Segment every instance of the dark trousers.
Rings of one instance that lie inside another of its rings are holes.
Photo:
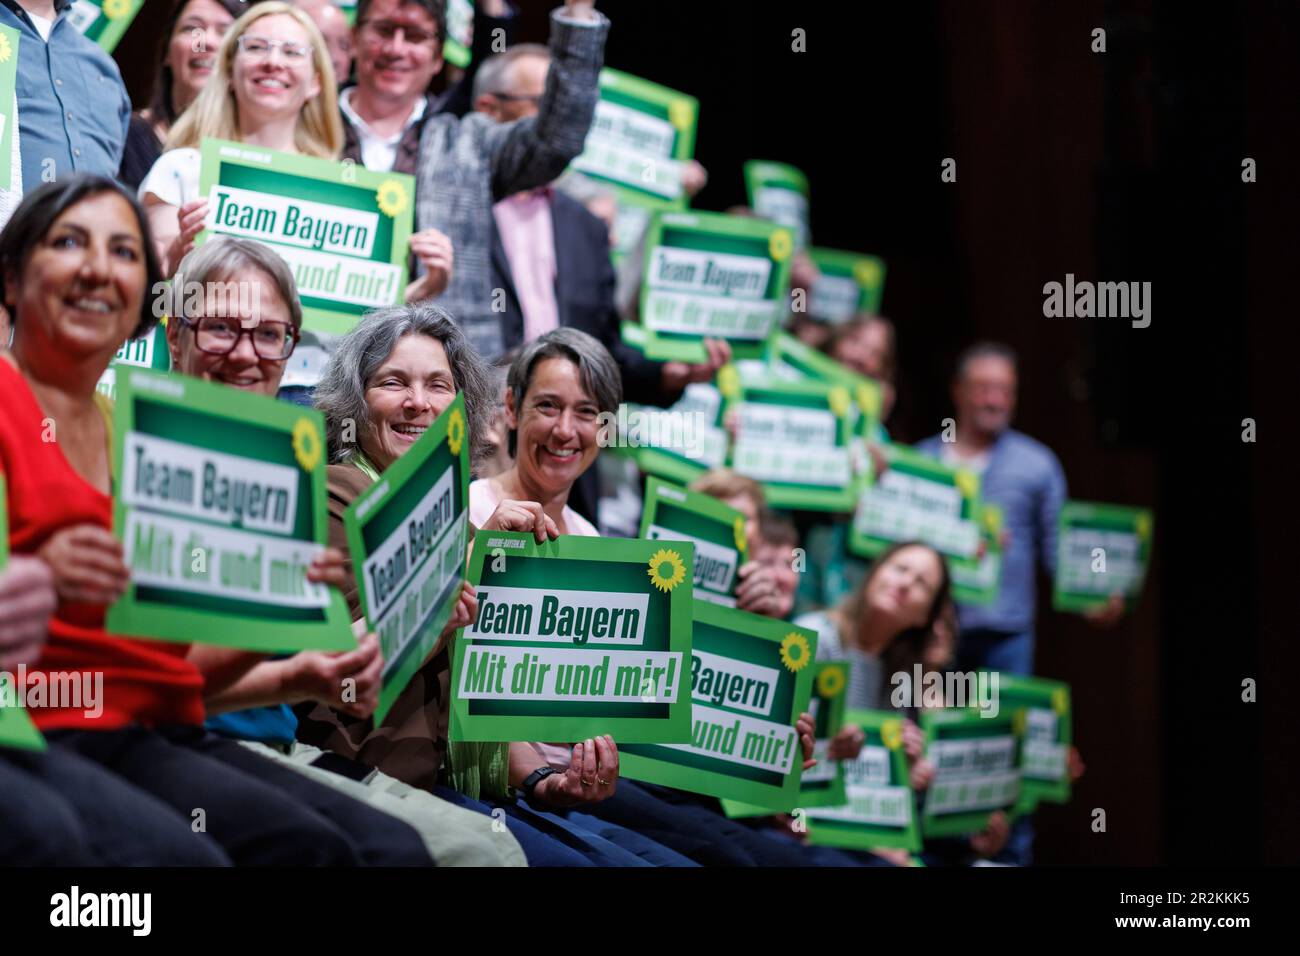
[[[620,778],[614,796],[584,809],[584,812],[631,829],[705,866],[790,866],[801,867],[825,865],[857,866],[862,864],[845,853],[829,848],[808,846],[779,833],[757,830],[725,816],[716,800],[665,787]]]
[[[54,744],[45,753],[0,749],[0,866],[230,866],[230,858],[207,834],[197,833],[172,808],[91,761]]]
[[[55,731],[47,735],[55,747],[74,751],[162,802],[187,828],[204,831],[238,865],[347,865],[428,866],[432,863],[417,832],[404,822],[264,758],[237,743],[193,726],[172,726],[150,729],[135,726],[111,731]]]

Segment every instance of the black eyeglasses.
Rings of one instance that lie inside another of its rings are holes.
[[[282,362],[291,356],[299,338],[299,332],[289,323],[277,321],[263,321],[246,329],[238,319],[218,316],[204,316],[193,320],[187,318],[183,320],[195,333],[195,342],[198,349],[208,354],[225,356],[234,351],[243,335],[247,334],[259,359]]]
[[[370,31],[381,40],[387,42],[395,38],[396,34],[400,31],[405,41],[409,44],[418,46],[435,41],[439,38],[439,33],[435,31],[427,31],[386,20],[368,20],[361,24],[362,28]]]

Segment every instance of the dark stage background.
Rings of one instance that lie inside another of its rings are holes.
[[[1138,612],[1109,632],[1049,611],[1040,612],[1039,673],[1073,683],[1077,739],[1088,768],[1071,804],[1038,812],[1039,863],[1293,863],[1300,859],[1299,766],[1291,688],[1300,665],[1297,640],[1284,623],[1297,567],[1284,384],[1292,380],[1300,194],[1295,183],[1300,127],[1300,5],[1288,0],[1227,4],[1024,0],[817,4],[603,0],[612,22],[607,64],[696,95],[702,103],[697,155],[711,176],[695,205],[717,210],[744,201],[740,164],[751,157],[788,161],[810,175],[815,243],[883,255],[889,268],[883,310],[900,328],[900,388],[891,430],[906,442],[934,433],[950,410],[947,381],[956,351],[978,337],[1005,340],[1022,354],[1019,427],[1054,448],[1066,468],[1072,497],[1155,507],[1155,559]],[[1152,282],[1152,326],[1134,330],[1125,319],[1044,319],[1042,285],[1069,272],[1081,279]],[[146,102],[165,0],[151,0],[116,52],[135,102]],[[524,0],[520,39],[545,41],[548,1]],[[1258,443],[1241,442],[1242,418],[1257,419]],[[1241,702],[1242,680],[1258,681],[1258,704]],[[944,157],[957,159],[957,182],[939,180]],[[1092,809],[1106,809],[1107,833],[1091,832]],[[1091,52],[1091,30],[1106,29],[1107,52]],[[1256,159],[1258,182],[1240,180],[1244,157]],[[791,52],[793,29],[806,30],[806,53]]]

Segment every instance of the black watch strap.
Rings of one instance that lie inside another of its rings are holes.
[[[524,780],[519,788],[521,793],[525,799],[531,802],[533,800],[534,790],[541,780],[549,776],[561,772],[550,766],[543,766],[530,773]]]

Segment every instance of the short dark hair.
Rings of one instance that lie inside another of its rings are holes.
[[[140,229],[146,268],[146,282],[142,297],[140,321],[130,337],[139,338],[151,331],[157,322],[153,307],[153,292],[162,281],[163,277],[146,215],[136,197],[116,180],[94,174],[75,174],[44,185],[26,195],[0,234],[0,301],[8,307],[9,277],[24,270],[34,249],[62,214],[85,199],[107,192],[115,193],[128,203]],[[16,329],[19,319],[16,308],[10,308],[11,323]]]
[[[959,355],[955,367],[954,375],[957,380],[962,379],[969,363],[977,359],[992,357],[1007,361],[1014,370],[1018,370],[1018,360],[1016,352],[1009,346],[1001,343],[986,340],[975,343],[968,347]]]
[[[601,412],[617,412],[622,400],[622,377],[616,361],[605,346],[592,335],[572,327],[558,327],[523,345],[519,350],[507,373],[506,387],[513,397],[515,414],[522,415],[523,402],[531,385],[536,365],[544,359],[559,358],[570,361],[577,367],[582,385],[591,395]],[[517,436],[515,430],[510,430],[508,449],[512,457],[516,454]]]
[[[435,21],[437,32],[437,41],[440,48],[446,34],[446,0],[399,0],[399,6],[416,6],[428,13]],[[356,8],[355,24],[359,27],[366,22],[373,0],[358,0]]]

